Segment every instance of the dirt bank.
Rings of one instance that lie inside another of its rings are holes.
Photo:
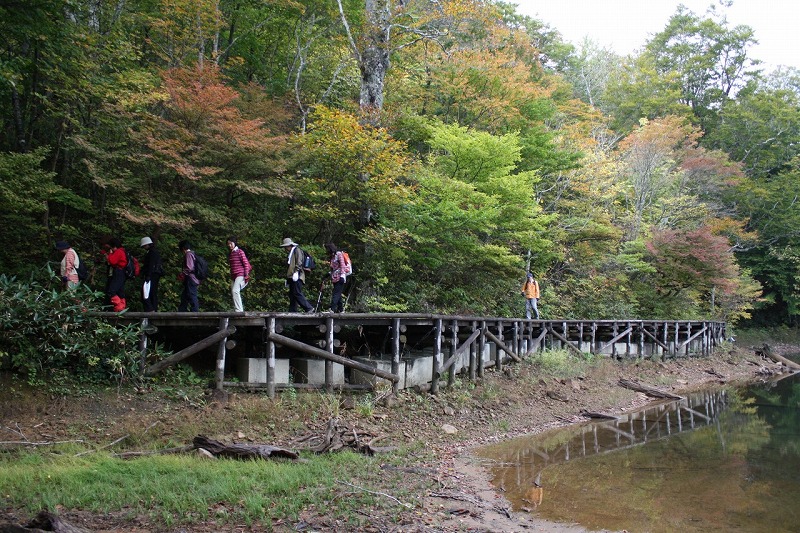
[[[102,447],[132,431],[169,434],[172,438],[203,433],[227,442],[243,439],[288,446],[300,433],[323,428],[329,414],[349,423],[387,436],[382,443],[404,447],[423,446],[426,452],[418,461],[412,452],[403,457],[410,475],[430,478],[426,489],[409,479],[408,487],[371,487],[385,495],[416,490],[413,508],[390,517],[372,509],[363,522],[363,531],[555,531],[559,532],[582,531],[578,526],[550,524],[532,519],[528,513],[513,513],[501,495],[493,489],[479,463],[472,458],[471,451],[477,446],[585,420],[580,412],[589,411],[617,414],[635,409],[653,401],[648,397],[617,385],[620,379],[633,380],[675,393],[683,393],[709,386],[751,381],[781,370],[779,365],[756,354],[751,348],[739,348],[704,358],[684,358],[668,361],[602,361],[568,378],[555,378],[528,362],[508,367],[502,372],[489,372],[479,385],[463,383],[436,396],[408,391],[359,410],[358,398],[343,397],[331,413],[300,413],[284,398],[276,402],[255,394],[231,394],[224,406],[203,395],[202,388],[163,387],[151,390],[114,390],[100,396],[95,392],[70,397],[25,387],[11,380],[0,384],[0,441],[26,440],[34,442],[79,439]],[[274,531],[347,531],[321,510],[308,509],[298,524],[272,524]],[[82,525],[97,531],[132,531],[133,523],[121,524],[114,517],[92,516],[84,512],[66,511],[63,516],[79,518]],[[137,531],[181,531],[149,523],[144,516],[135,521]],[[0,516],[0,524],[25,520],[15,509],[4,509]],[[779,354],[800,353],[800,347],[776,344],[772,349]],[[218,526],[193,524],[190,531],[218,531]],[[262,416],[257,426],[245,414],[257,408]],[[263,531],[256,525],[248,531]]]

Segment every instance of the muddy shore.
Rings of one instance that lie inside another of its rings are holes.
[[[602,361],[569,378],[555,377],[526,362],[506,367],[503,372],[488,372],[483,382],[443,390],[437,397],[405,390],[397,397],[384,396],[367,418],[344,397],[337,413],[344,423],[386,435],[385,443],[403,448],[424,447],[426,452],[418,460],[413,452],[403,455],[409,486],[377,486],[371,488],[389,497],[393,493],[413,494],[413,508],[390,514],[375,509],[366,514],[357,531],[451,532],[586,531],[578,525],[549,523],[524,512],[514,512],[472,452],[479,446],[587,420],[581,413],[586,411],[622,414],[656,401],[644,394],[619,386],[620,379],[635,380],[676,394],[755,381],[785,371],[782,365],[757,353],[753,346],[738,346],[704,358],[680,358],[663,362],[646,360]],[[80,431],[82,420],[99,445],[112,440],[127,427],[172,427],[176,432],[182,423],[191,423],[193,427],[220,427],[219,420],[224,418],[226,427],[237,428],[230,433],[211,433],[213,437],[230,443],[245,433],[256,441],[288,446],[300,432],[322,428],[325,421],[298,429],[299,414],[287,409],[269,423],[270,431],[248,426],[247,419],[233,420],[233,412],[262,409],[271,401],[262,395],[230,394],[222,406],[214,400],[187,399],[166,409],[162,400],[149,395],[110,394],[99,403],[96,398],[62,398],[46,393],[22,395],[20,388],[0,387],[0,415],[3,427],[24,430],[28,439],[57,439]],[[94,532],[208,532],[221,530],[214,524],[195,524],[187,528],[168,528],[139,517],[134,524],[78,511],[65,511],[65,518],[74,518]],[[352,526],[339,523],[323,509],[307,509],[297,522],[288,521],[229,531],[353,531]],[[779,355],[800,353],[800,345],[774,344],[770,348]],[[19,521],[22,517],[11,508],[0,513],[0,524]],[[415,476],[429,480],[424,489],[416,482]]]

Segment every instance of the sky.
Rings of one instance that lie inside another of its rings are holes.
[[[652,35],[664,29],[680,3],[699,15],[703,15],[711,4],[718,4],[715,0],[507,0],[518,5],[518,12],[542,20],[560,32],[566,41],[578,44],[587,36],[600,45],[610,48],[620,54],[627,55],[641,48]],[[745,24],[753,28],[759,44],[751,50],[750,57],[762,61],[767,72],[782,64],[800,69],[800,0],[733,0],[733,5],[727,8],[718,7],[727,17],[730,28],[740,24]]]

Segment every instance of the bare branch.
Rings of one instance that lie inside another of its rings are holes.
[[[384,496],[409,509],[413,508],[413,505],[403,502],[393,496],[382,492],[372,491],[355,485],[348,482],[337,480],[337,483],[351,487],[362,491],[370,494]]]
[[[346,32],[351,49],[357,61],[360,63],[362,62],[362,58],[352,34],[346,17],[344,13],[342,2],[341,0],[337,0],[337,3],[339,10],[342,22]]]

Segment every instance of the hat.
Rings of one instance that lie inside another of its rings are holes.
[[[527,275],[528,278],[532,278],[534,277],[532,272],[528,272]]]
[[[65,250],[70,248],[70,245],[65,241],[57,241],[55,244],[55,248],[58,250]]]
[[[153,244],[153,242],[150,237],[143,237],[140,242],[140,246],[145,246],[151,244]]]
[[[288,237],[283,239],[283,242],[280,247],[295,246],[298,244],[294,242],[293,242],[291,238]]]

